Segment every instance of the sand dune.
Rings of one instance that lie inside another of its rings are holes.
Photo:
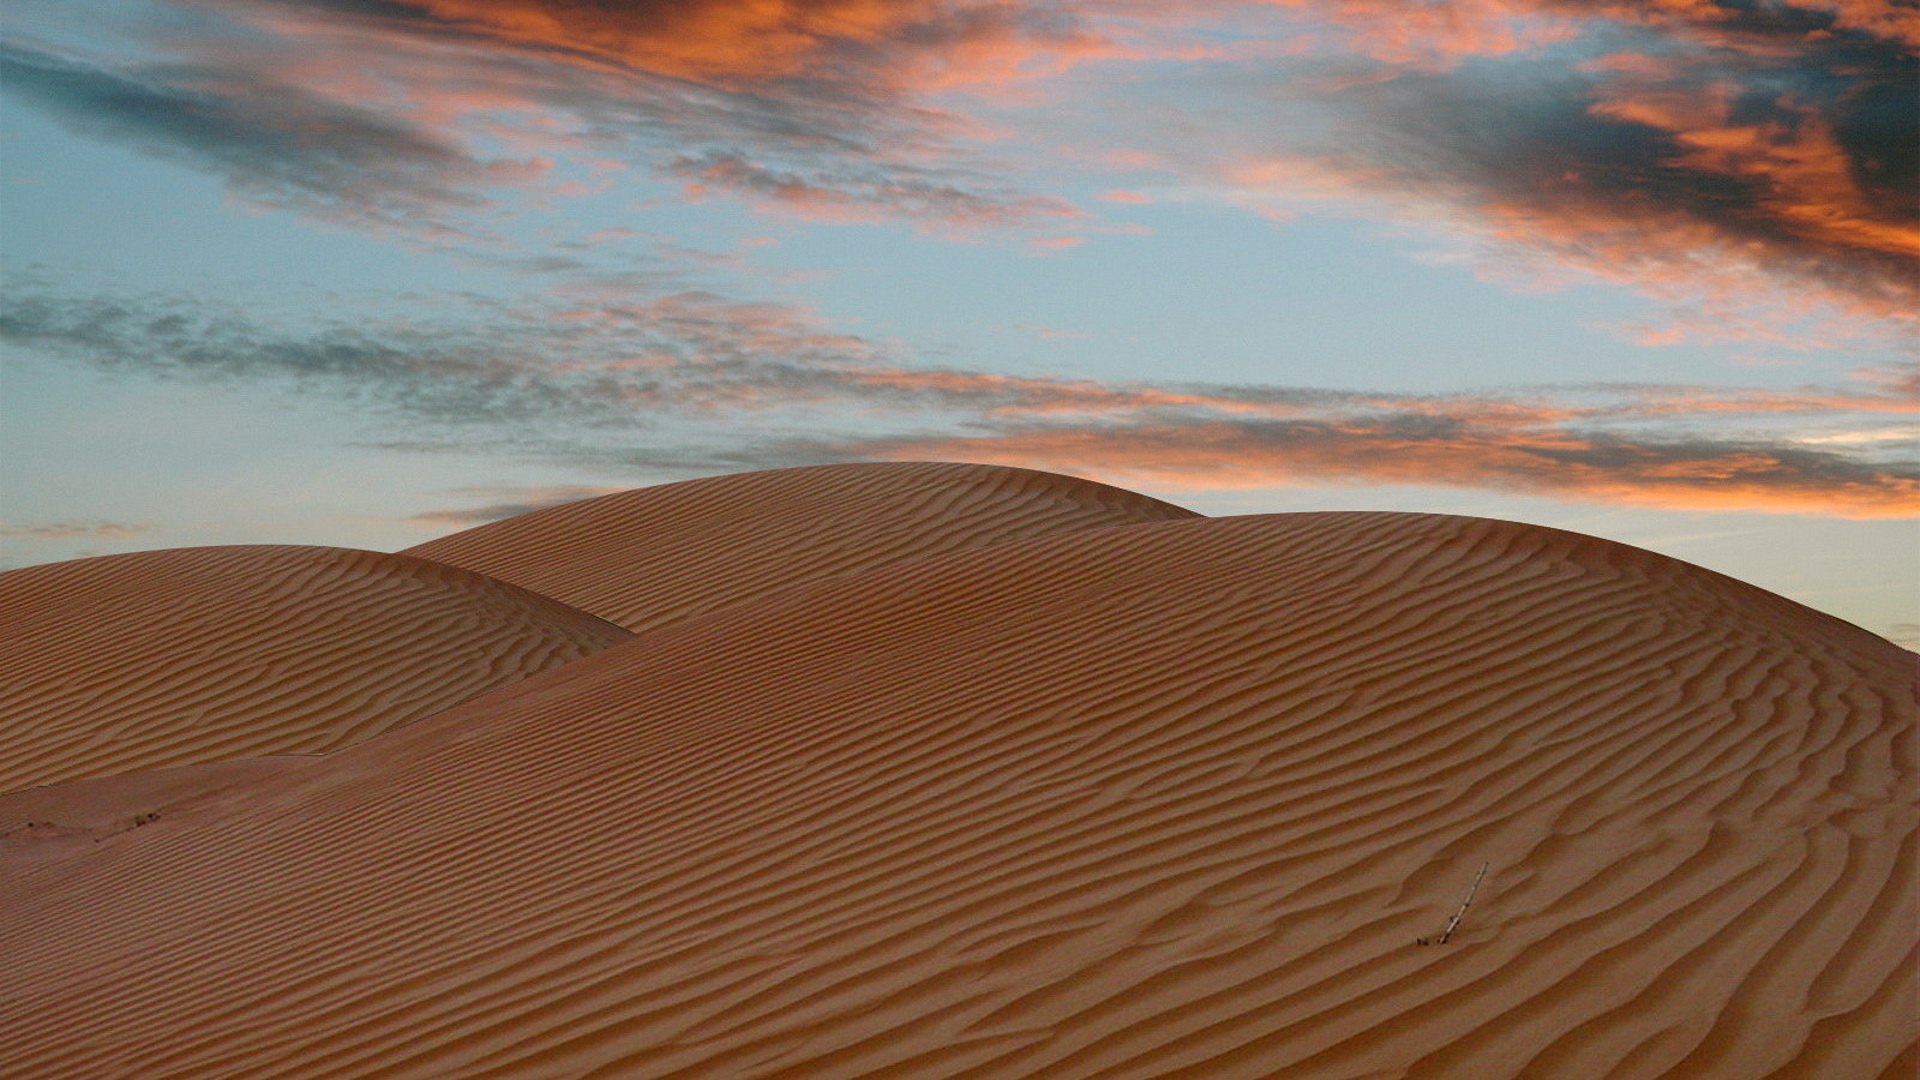
[[[182,549],[85,559],[0,573],[0,781],[0,792],[77,778],[267,754],[325,752],[435,712],[495,687],[628,639],[628,632],[556,602],[472,573],[404,556],[318,547],[240,546]]]
[[[820,466],[723,476],[630,491],[546,509],[477,527],[408,549],[407,553],[474,570],[549,596],[636,631],[657,627],[826,577],[839,576],[960,549],[1054,533],[1121,524],[1194,518],[1194,513],[1137,493],[1060,475],[998,466],[920,462]]]
[[[921,558],[692,617],[301,766],[224,779],[199,801],[164,782],[116,798],[107,779],[69,800],[97,817],[160,816],[86,841],[13,831],[0,841],[0,1075],[1046,1077],[1903,1077],[1916,1066],[1916,658],[1863,631],[1723,577],[1642,551],[1550,530],[1456,517],[1342,513],[1152,523],[1070,532]],[[1417,945],[1441,930],[1483,863],[1492,868],[1451,944]],[[16,796],[0,799],[0,823],[26,815]]]

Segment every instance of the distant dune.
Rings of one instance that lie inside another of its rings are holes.
[[[0,792],[70,779],[266,754],[326,752],[446,708],[507,682],[566,663],[633,636],[622,629],[544,597],[456,568],[404,556],[321,547],[236,546],[180,549],[103,557],[0,572],[0,755]]]
[[[871,466],[702,481],[548,510],[421,546],[639,628],[637,636],[310,760],[264,758],[89,780],[0,798],[0,1076],[1233,1077],[1910,1077],[1920,1065],[1916,657],[1857,628],[1699,567],[1576,534],[1488,520],[1384,512],[1205,519],[1078,481],[978,466]],[[54,622],[35,647],[102,685],[143,653],[53,651],[80,624]],[[93,713],[103,747],[126,737],[106,704]],[[1436,943],[1485,865],[1487,872],[1449,943]],[[361,663],[384,661],[403,643],[381,637]],[[327,660],[333,678],[359,679],[359,664]]]
[[[636,631],[651,629],[819,579],[850,574],[952,551],[1041,535],[1138,522],[1191,519],[1197,514],[1143,495],[1071,477],[1022,469],[950,463],[903,463],[820,466],[722,476],[618,493],[490,523],[408,549],[406,553],[463,567],[542,593]]]

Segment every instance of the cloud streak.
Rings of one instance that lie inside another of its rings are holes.
[[[1920,369],[1871,370],[1848,384],[1777,390],[1652,384],[1568,385],[1520,393],[1394,394],[1261,384],[1234,386],[1140,383],[1009,375],[906,363],[888,346],[830,330],[805,311],[682,289],[646,296],[576,288],[558,291],[539,309],[453,308],[441,325],[385,325],[372,313],[352,323],[270,328],[238,311],[169,298],[73,296],[24,289],[0,316],[0,341],[36,357],[158,377],[274,383],[360,402],[398,422],[407,439],[441,447],[504,450],[591,465],[643,462],[689,468],[768,467],[825,460],[939,457],[1032,466],[1163,488],[1247,488],[1286,485],[1423,484],[1530,493],[1629,505],[1756,510],[1857,518],[1920,517],[1920,467],[1909,439],[1833,439],[1834,424],[1920,414]],[[479,514],[510,513],[538,500],[489,494]]]
[[[34,540],[58,540],[78,538],[90,538],[116,540],[132,538],[152,531],[153,527],[149,524],[102,521],[58,522],[35,525],[0,525],[0,537]]]
[[[1295,486],[1404,484],[1482,489],[1679,510],[1733,510],[1812,514],[1860,519],[1920,517],[1920,467],[1866,462],[1835,453],[1760,441],[1593,434],[1567,428],[1486,426],[1415,413],[1342,421],[1195,421],[1042,429],[958,438],[908,438],[847,446],[866,455],[900,459],[938,458],[1022,465],[1171,490],[1224,490]]]
[[[468,155],[453,141],[351,104],[326,99],[254,72],[176,65],[116,71],[29,48],[0,43],[0,89],[43,108],[76,130],[126,142],[144,154],[179,161],[224,177],[235,190],[258,201],[352,221],[419,228],[436,224],[450,211],[482,207],[488,188],[531,180],[545,169],[541,161],[483,161]]]
[[[1119,47],[1074,14],[1071,5],[1045,0],[982,3],[948,0],[554,0],[200,0],[208,6],[243,12],[280,10],[289,20],[351,25],[365,32],[435,39],[540,57],[587,67],[639,71],[710,85],[739,88],[801,80],[847,92],[874,93],[933,83],[1022,77],[1034,65],[1051,72],[1073,57],[1112,54]]]

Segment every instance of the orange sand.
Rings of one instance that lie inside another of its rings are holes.
[[[321,547],[238,546],[179,549],[85,559],[0,573],[0,767],[0,792],[71,779],[267,754],[327,752],[633,637],[616,626],[545,597],[466,571],[406,556]]]
[[[1126,522],[1132,503],[1108,489],[1114,522],[894,541],[822,524],[810,546],[738,524],[702,527],[696,498],[662,499],[676,525],[584,504],[460,534],[462,561],[481,566],[490,528],[527,584],[545,545],[577,605],[632,616],[644,596],[671,596],[661,626],[319,758],[203,765],[0,796],[0,1075],[1058,1077],[1903,1077],[1917,1066],[1916,657],[1854,627],[1701,568],[1576,534],[1477,519],[1365,512]],[[904,506],[923,499],[927,466],[872,466],[750,476],[761,504],[872,521],[897,476]],[[744,556],[684,547],[668,584],[636,589],[654,546],[687,529]],[[1451,944],[1417,945],[1443,928],[1483,862],[1492,867]],[[779,547],[795,551],[795,587],[774,583]],[[895,513],[936,533],[954,518]],[[131,657],[106,650],[87,662],[107,672]],[[612,539],[575,546],[584,521]]]
[[[828,577],[851,574],[961,549],[1053,533],[1140,522],[1192,519],[1195,513],[1142,495],[1078,479],[1021,469],[949,463],[908,463],[892,465],[837,465],[721,476],[613,494],[487,524],[411,548],[405,553],[467,568],[539,592],[638,632]]]

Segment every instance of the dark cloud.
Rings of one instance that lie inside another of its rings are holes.
[[[1383,48],[1373,59],[1343,61],[1348,72],[1316,100],[1340,119],[1335,140],[1284,149],[1279,158],[1307,156],[1321,192],[1399,201],[1415,219],[1423,203],[1449,206],[1458,220],[1512,248],[1531,248],[1575,267],[1667,296],[1714,293],[1713,314],[1693,319],[1707,329],[1768,281],[1845,311],[1910,325],[1920,297],[1920,59],[1920,11],[1898,20],[1877,4],[1719,3],[1574,4],[1560,0],[1485,0],[1459,8],[1486,21],[1449,26],[1426,43],[1446,62],[1415,62]],[[1510,48],[1485,32],[1495,19],[1531,16],[1572,22],[1572,34],[1533,48]],[[1386,17],[1390,5],[1348,0],[1335,6],[1342,17],[1398,47],[1413,45],[1404,26],[1367,30],[1364,13]],[[1284,193],[1302,172],[1281,163],[1241,171],[1242,182]]]
[[[842,396],[845,378],[833,372],[859,360],[869,347],[857,338],[824,333],[803,314],[775,305],[737,303],[696,289],[636,298],[623,288],[617,303],[569,295],[515,310],[457,295],[433,298],[403,319],[382,318],[372,297],[353,319],[304,319],[298,326],[250,316],[235,306],[174,296],[69,295],[22,282],[0,312],[0,341],[25,353],[69,359],[114,372],[210,383],[267,382],[339,396],[378,411],[455,428],[498,427],[507,437],[540,425],[634,429],[689,410],[747,408]]]
[[[1835,139],[1846,155],[1851,176],[1892,219],[1910,221],[1920,218],[1920,111],[1920,61],[1911,55],[1885,55],[1875,58],[1871,68],[1849,70],[1848,82],[1833,91],[1831,111]]]

